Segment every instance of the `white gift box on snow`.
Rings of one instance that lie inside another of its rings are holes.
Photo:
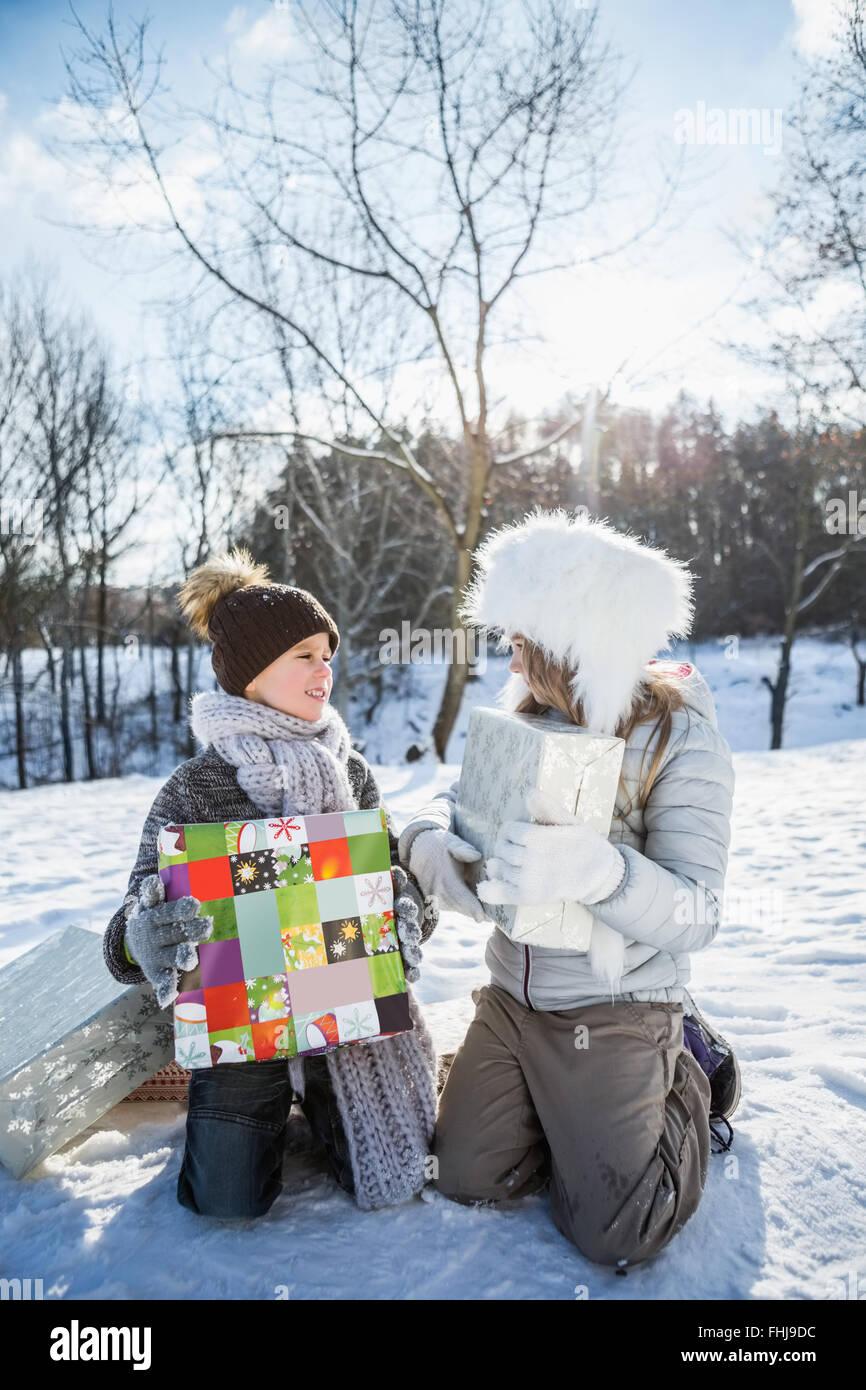
[[[492,856],[501,825],[510,820],[534,821],[527,809],[527,794],[536,789],[545,791],[567,812],[607,837],[610,829],[625,744],[621,738],[598,735],[576,725],[552,723],[548,718],[479,707],[471,711],[454,815],[454,831],[482,852],[482,859],[467,866],[466,879],[474,891],[479,881],[488,876],[485,861]],[[553,902],[537,905],[483,904],[486,912],[503,932],[521,943],[574,951],[587,951],[594,919],[591,910],[578,902]]]
[[[151,985],[124,985],[113,978],[104,964],[102,935],[72,925],[18,957],[0,971],[0,1162],[18,1179],[89,1126],[174,1057],[172,1013],[159,1010]]]

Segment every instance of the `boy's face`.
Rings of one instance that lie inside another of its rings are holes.
[[[312,721],[318,720],[329,699],[333,682],[330,641],[327,633],[321,633],[304,639],[289,649],[257,675],[244,691],[246,697],[284,713]]]

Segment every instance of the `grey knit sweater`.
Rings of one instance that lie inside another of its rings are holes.
[[[253,803],[238,784],[236,768],[220,756],[211,745],[201,752],[178,767],[159,791],[146,817],[136,861],[130,875],[125,899],[110,920],[104,936],[104,954],[107,967],[116,980],[130,984],[142,983],[145,977],[142,971],[128,960],[124,950],[126,910],[137,898],[142,879],[158,872],[157,833],[162,825],[256,819],[261,817],[262,809]],[[391,848],[392,864],[398,864],[397,838],[389,811],[382,802],[379,787],[367,762],[357,750],[351,749],[348,758],[348,776],[360,809],[371,809],[383,805]],[[418,898],[422,945],[429,937],[436,923],[436,918],[413,876],[406,869],[410,888]]]

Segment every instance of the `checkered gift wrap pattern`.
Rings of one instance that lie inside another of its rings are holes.
[[[175,1059],[184,1068],[323,1053],[337,1047],[409,1031],[413,1027],[395,925],[389,839],[383,809],[221,823],[164,826],[159,833],[159,874],[169,901],[190,895],[200,899],[199,915],[214,918],[213,936],[198,946],[199,966],[174,1004]]]

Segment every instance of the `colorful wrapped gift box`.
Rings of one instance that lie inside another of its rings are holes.
[[[576,725],[561,724],[539,717],[476,706],[471,712],[454,815],[455,832],[482,852],[482,859],[467,867],[466,880],[474,888],[487,874],[486,861],[493,853],[500,827],[509,820],[533,820],[526,807],[527,794],[535,788],[549,792],[565,811],[607,836],[610,830],[624,748],[623,739],[597,735]],[[484,904],[497,927],[516,940],[534,945],[577,951],[587,951],[594,917],[587,907],[577,902],[554,902],[537,905]]]
[[[174,1008],[176,1062],[186,1068],[322,1053],[336,1047],[406,1032],[413,1027],[395,927],[389,838],[383,809],[260,819],[242,822],[164,826],[159,835],[159,870],[168,901],[189,895],[200,899],[199,915],[214,918],[213,936],[198,946],[199,968],[184,977]]]

